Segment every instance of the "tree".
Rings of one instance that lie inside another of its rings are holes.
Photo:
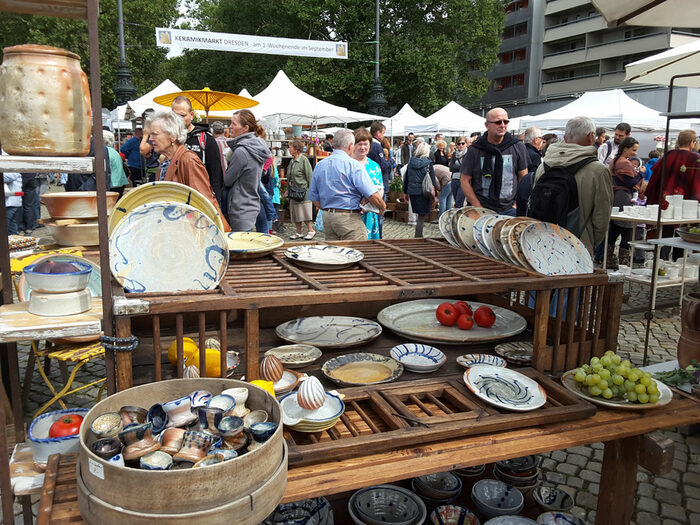
[[[160,83],[163,78],[160,69],[168,50],[156,47],[154,27],[166,27],[173,24],[179,15],[177,9],[177,0],[124,0],[123,5],[127,59],[139,94],[143,94]],[[0,22],[0,46],[4,47],[28,43],[49,45],[66,49],[80,55],[82,69],[89,75],[89,53],[87,23],[81,20],[3,13]],[[117,6],[117,0],[101,0],[99,22],[100,64],[102,87],[102,104],[106,107],[114,107],[114,87],[116,70],[120,59]]]
[[[213,89],[238,92],[245,87],[252,93],[258,92],[268,84],[279,69],[283,69],[299,87],[330,102],[353,108],[364,108],[369,97],[374,75],[374,0],[358,0],[279,0],[272,4],[254,0],[201,0],[193,11],[195,18],[194,29],[222,32],[320,40],[342,40],[350,42],[349,60],[335,60],[197,50],[190,51],[164,65],[164,70],[171,79],[183,87],[202,87],[206,84]],[[397,107],[408,101],[417,111],[432,112],[453,99],[464,104],[471,103],[484,94],[489,84],[484,74],[496,64],[507,0],[438,0],[418,3],[408,0],[380,0],[381,79],[390,104]]]

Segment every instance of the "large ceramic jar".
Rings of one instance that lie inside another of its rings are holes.
[[[696,360],[700,361],[700,293],[692,293],[684,296],[683,301],[681,315],[681,333],[677,347],[677,355],[680,366],[684,368],[690,364],[692,360]]]
[[[13,155],[56,156],[85,156],[89,152],[91,129],[91,104],[87,77],[81,69],[79,56],[63,49],[38,45],[21,45],[3,49],[3,60],[0,70],[0,141],[4,150]]]

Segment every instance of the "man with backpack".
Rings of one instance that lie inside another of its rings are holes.
[[[528,216],[548,222],[559,224],[578,236],[592,256],[595,247],[604,241],[609,224],[613,199],[610,171],[597,159],[594,145],[595,139],[595,124],[590,118],[582,116],[574,118],[567,122],[564,141],[550,145],[535,175],[535,183],[528,205]]]

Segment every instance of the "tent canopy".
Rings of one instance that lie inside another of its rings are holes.
[[[419,124],[407,123],[404,130],[419,133],[435,133],[439,132],[452,135],[477,131],[481,132],[484,128],[484,118],[466,109],[453,100],[442,108],[424,119],[424,122]]]
[[[564,130],[568,121],[572,118],[578,116],[587,116],[594,120],[597,126],[613,128],[620,122],[628,122],[635,131],[648,131],[665,130],[666,120],[659,112],[640,103],[627,96],[622,89],[588,92],[574,101],[558,109],[526,119],[522,118],[520,124],[521,128],[535,126],[545,129],[553,129]],[[676,121],[672,123],[672,129],[684,129],[688,127],[688,122]]]
[[[383,120],[383,124],[386,126],[385,135],[394,136],[401,136],[409,132],[405,128],[408,126],[419,126],[426,123],[426,119],[413,110],[413,108],[406,102],[397,113],[388,119]]]
[[[660,27],[697,27],[700,19],[700,2],[694,0],[591,0],[595,7],[604,17],[611,27],[616,27],[622,25],[638,25]]]
[[[700,87],[700,39],[695,41],[631,63],[626,66],[625,81],[634,83],[669,85],[673,75],[688,73],[699,73],[695,76],[682,78],[674,81],[674,86],[695,87]]]

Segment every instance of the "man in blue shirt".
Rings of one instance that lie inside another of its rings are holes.
[[[143,135],[143,124],[139,121],[134,131],[134,135],[121,146],[120,151],[125,155],[129,172],[129,178],[135,187],[147,181],[146,172],[146,161],[140,153],[140,146]]]
[[[363,166],[358,162],[350,157],[354,146],[354,136],[351,130],[341,129],[334,137],[334,150],[331,156],[319,162],[314,170],[309,190],[308,197],[316,207],[323,210],[323,223],[326,240],[367,240],[367,229],[361,217],[362,212],[361,205],[365,200],[376,206],[380,215],[386,210],[386,205]]]

